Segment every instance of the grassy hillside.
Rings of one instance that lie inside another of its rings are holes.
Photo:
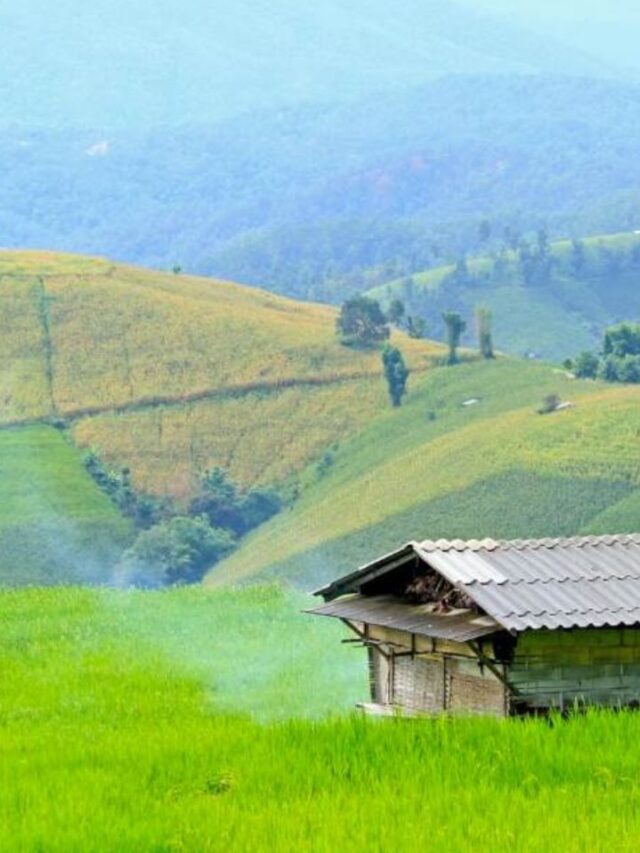
[[[448,720],[369,720],[348,716],[317,720],[286,718],[344,712],[365,691],[365,653],[340,645],[340,628],[299,614],[301,599],[269,589],[215,592],[193,589],[156,594],[62,589],[0,593],[0,667],[4,684],[0,696],[0,848],[8,850],[86,851],[137,850],[232,851],[342,850],[465,851],[477,848],[478,837],[494,851],[633,850],[640,830],[636,776],[640,719],[636,713],[592,714],[550,726],[547,721]]]
[[[414,309],[427,315],[432,335],[441,333],[440,311],[454,306],[468,318],[469,338],[473,335],[473,309],[481,303],[493,310],[496,342],[501,349],[519,354],[534,353],[544,358],[562,359],[600,345],[604,328],[610,324],[640,316],[640,232],[591,237],[584,241],[584,265],[579,271],[574,268],[574,252],[571,241],[556,241],[549,247],[552,264],[548,281],[526,284],[516,252],[508,251],[492,258],[477,258],[468,262],[468,275],[456,277],[455,266],[438,268],[412,276],[412,285],[407,287],[406,279],[393,281],[369,292],[384,303],[394,297],[404,298]]]
[[[411,539],[430,537],[525,537],[636,530],[640,527],[640,449],[637,423],[640,389],[575,381],[553,367],[501,359],[492,363],[477,363],[435,371],[413,382],[411,394],[403,408],[380,417],[351,440],[341,445],[330,468],[320,477],[316,471],[308,471],[306,492],[293,510],[278,517],[247,539],[242,547],[208,576],[212,584],[265,575],[284,577],[308,588],[348,570]],[[543,417],[536,412],[544,396],[553,393],[575,406]]]
[[[107,498],[95,486],[83,467],[79,454],[53,427],[35,426],[0,431],[0,585],[48,584],[62,582],[92,582],[108,580],[108,569],[119,549],[131,536],[130,528]]]
[[[0,319],[0,355],[10,367],[2,377],[0,424],[16,424],[35,419],[66,419],[71,425],[74,439],[81,447],[95,447],[109,464],[130,466],[138,488],[181,496],[191,494],[202,471],[215,464],[226,466],[237,483],[279,482],[302,468],[335,441],[353,432],[388,405],[378,352],[355,352],[339,345],[334,332],[335,309],[296,302],[224,282],[171,275],[115,265],[103,260],[53,254],[1,252],[0,257],[0,292],[5,308]],[[406,339],[402,346],[415,369],[426,368],[437,347]]]

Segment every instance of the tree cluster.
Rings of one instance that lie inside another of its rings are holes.
[[[569,364],[576,376],[583,378],[600,378],[609,382],[640,383],[640,324],[623,323],[610,327],[606,330],[601,351],[597,353],[586,351],[579,354],[575,360]]]
[[[204,572],[233,550],[244,535],[280,511],[283,499],[272,489],[239,490],[220,467],[206,471],[201,478],[200,490],[185,508],[176,506],[169,498],[160,498],[136,492],[132,485],[129,470],[125,468],[119,473],[108,469],[95,452],[89,452],[84,459],[87,470],[97,484],[134,523],[137,533],[136,539],[122,557],[117,571],[122,583],[151,587],[196,582],[202,578]]]

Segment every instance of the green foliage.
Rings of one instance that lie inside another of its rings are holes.
[[[108,496],[124,515],[132,520],[136,527],[146,529],[171,516],[175,512],[171,499],[167,497],[159,497],[138,493],[133,488],[130,469],[125,467],[119,472],[111,470],[105,465],[96,451],[92,450],[85,453],[83,459],[85,467],[99,488]]]
[[[385,377],[387,381],[389,394],[393,407],[399,407],[406,392],[406,386],[408,377],[410,372],[399,349],[386,343],[382,351],[382,359]]]
[[[461,851],[477,849],[479,838],[491,851],[632,850],[640,830],[635,781],[640,720],[638,713],[591,713],[560,720],[501,721],[489,719],[370,720],[347,712],[366,695],[365,652],[340,645],[345,631],[332,622],[298,613],[309,601],[271,587],[213,592],[196,588],[146,592],[29,589],[0,595],[0,663],[4,688],[0,693],[0,849],[109,852],[115,850],[248,851],[334,850]]]
[[[640,324],[623,323],[607,329],[604,336],[603,353],[606,357],[610,355],[617,358],[640,355]]]
[[[389,322],[397,326],[400,324],[405,314],[405,306],[401,299],[395,298],[391,302],[387,310],[386,315]]]
[[[205,472],[201,479],[201,490],[199,495],[190,502],[189,511],[192,516],[205,516],[212,527],[230,530],[234,535],[242,536],[275,515],[282,507],[282,500],[275,490],[266,488],[262,489],[256,488],[241,492],[231,481],[227,473],[221,467],[215,467]]]
[[[421,339],[426,337],[427,333],[427,324],[425,319],[421,317],[408,314],[406,322],[407,334],[414,339]]]
[[[349,346],[371,347],[389,338],[389,329],[387,325],[387,319],[382,311],[378,302],[367,297],[358,296],[347,300],[342,306],[340,313],[336,321],[336,328],[343,344]]]
[[[599,359],[597,355],[590,351],[584,351],[578,355],[574,361],[569,360],[568,369],[573,370],[574,374],[579,378],[592,379],[596,377],[598,373],[599,363]]]
[[[235,540],[231,533],[225,530],[213,528],[204,517],[198,518],[176,516],[140,533],[132,547],[124,553],[118,573],[122,582],[140,586],[161,586],[196,582],[201,579],[206,569],[214,565],[234,548]]]
[[[458,363],[458,356],[457,351],[461,337],[466,328],[466,323],[462,318],[459,313],[451,311],[445,311],[442,316],[446,327],[447,335],[447,342],[449,350],[448,363],[451,365]]]
[[[483,306],[476,307],[475,316],[479,347],[481,354],[484,359],[494,359],[494,354],[492,332],[492,315],[490,309]]]
[[[608,328],[605,332],[602,350],[600,357],[590,352],[584,352],[576,359],[575,368],[576,375],[584,377],[592,377],[598,376],[607,382],[640,383],[640,324],[622,323]]]

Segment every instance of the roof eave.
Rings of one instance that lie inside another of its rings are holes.
[[[366,564],[358,569],[312,592],[316,596],[322,596],[325,601],[330,601],[342,595],[360,591],[358,582],[371,579],[392,570],[405,561],[410,556],[419,554],[419,542],[411,541],[401,548],[387,554],[370,563]]]

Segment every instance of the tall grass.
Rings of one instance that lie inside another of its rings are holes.
[[[345,713],[355,693],[362,695],[362,654],[341,648],[337,633],[320,620],[301,623],[295,611],[300,602],[270,588],[220,593],[198,590],[134,594],[80,590],[26,590],[0,595],[0,664],[3,679],[0,699],[0,850],[66,851],[428,850],[635,851],[640,835],[640,787],[638,777],[640,718],[635,714],[592,714],[567,721],[423,720],[369,721]],[[262,722],[230,709],[248,709],[245,697],[253,691],[252,703],[280,722]],[[324,693],[345,666],[351,679],[327,702]],[[295,713],[316,714],[331,707],[344,716],[319,719],[281,719]],[[277,687],[297,654],[302,665],[292,681]],[[275,614],[275,627],[270,631],[266,613]],[[262,667],[271,674],[260,683]]]

